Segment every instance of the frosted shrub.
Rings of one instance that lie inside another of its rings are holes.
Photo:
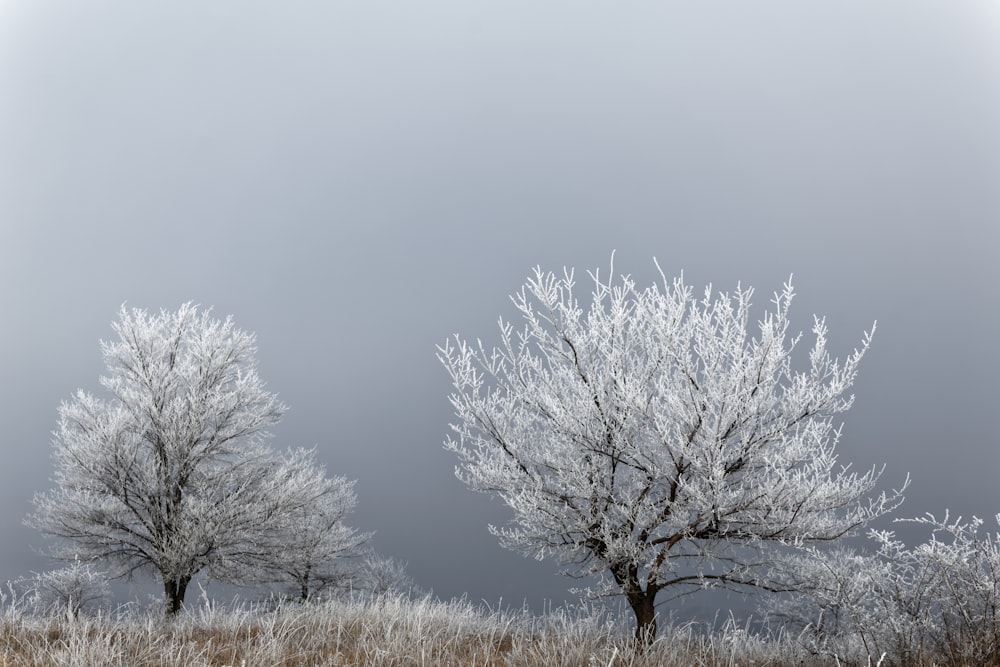
[[[36,574],[28,581],[28,600],[30,608],[37,613],[46,614],[57,614],[62,613],[76,619],[83,611],[93,611],[107,604],[109,591],[106,573],[96,569],[92,563],[83,563],[75,559],[72,565],[59,569]]]
[[[814,550],[796,561],[793,575],[786,573],[788,587],[805,591],[791,598],[772,602],[768,614],[799,629],[799,638],[812,652],[834,655],[864,664],[885,654],[887,664],[907,665],[931,662],[960,665],[997,662],[1000,641],[1000,548],[996,534],[980,534],[982,519],[950,521],[947,514],[940,520],[931,515],[905,521],[929,527],[931,534],[929,540],[910,549],[890,531],[873,531],[869,534],[877,549],[869,553],[841,550],[825,553]]]
[[[407,572],[407,563],[395,558],[370,553],[363,561],[360,567],[359,583],[361,592],[378,596],[390,594],[392,595],[417,596],[421,595],[421,590]]]

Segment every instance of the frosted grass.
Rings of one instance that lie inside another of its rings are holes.
[[[243,605],[230,608],[208,604],[170,620],[154,613],[125,609],[116,614],[73,617],[66,615],[35,616],[24,612],[16,600],[8,599],[0,624],[0,664],[4,667],[83,666],[132,667],[361,666],[365,667],[462,666],[589,666],[736,667],[740,665],[834,665],[835,661],[808,657],[792,642],[756,637],[731,623],[709,636],[692,624],[667,627],[649,649],[638,649],[608,614],[594,608],[556,609],[542,616],[475,605],[466,600],[440,601],[427,597],[413,600],[399,595],[302,605],[279,605],[275,610]]]

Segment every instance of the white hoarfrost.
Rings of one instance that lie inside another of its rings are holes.
[[[579,303],[572,270],[559,275],[539,269],[512,298],[523,326],[500,320],[500,345],[491,347],[456,336],[437,351],[455,386],[450,398],[458,419],[445,446],[459,457],[458,477],[475,490],[497,493],[515,511],[512,525],[491,528],[505,546],[541,558],[555,555],[572,575],[605,574],[610,591],[624,594],[637,617],[637,632],[648,640],[655,631],[655,597],[665,588],[677,594],[709,586],[766,586],[770,555],[762,549],[768,543],[798,545],[835,540],[896,507],[902,492],[875,493],[880,471],[854,472],[838,464],[835,449],[841,430],[834,417],[850,408],[857,366],[869,346],[870,332],[863,336],[860,347],[840,362],[828,353],[825,320],[814,318],[812,348],[799,369],[792,356],[801,335],[789,336],[790,283],[773,296],[773,310],[763,313],[751,334],[751,288],[718,294],[709,287],[699,300],[681,278],[639,289],[629,276],[614,277],[591,273],[590,304]]]
[[[77,559],[66,567],[36,574],[26,582],[30,607],[37,613],[46,614],[64,614],[70,618],[78,618],[82,612],[100,608],[107,602],[109,594],[108,580],[105,573],[100,571],[91,563],[82,563]]]
[[[372,533],[360,533],[343,522],[356,505],[354,482],[341,477],[326,480],[321,469],[310,467],[307,479],[298,482],[303,485],[328,484],[329,490],[310,504],[293,510],[287,533],[269,555],[268,581],[283,586],[289,595],[302,602],[321,596],[346,593],[358,588],[364,564],[360,562],[364,545],[371,539]]]
[[[235,328],[230,317],[222,321],[188,303],[175,312],[152,313],[123,307],[114,329],[119,339],[100,344],[108,373],[99,380],[109,396],[101,397],[82,391],[60,406],[58,427],[54,434],[55,489],[35,497],[36,510],[28,522],[58,539],[55,556],[106,561],[118,577],[142,570],[151,571],[162,581],[168,614],[179,610],[192,577],[201,572],[225,581],[245,583],[270,577],[277,552],[309,531],[301,528],[314,509],[353,504],[353,495],[346,480],[325,478],[310,452],[300,450],[281,455],[266,446],[267,430],[281,418],[286,407],[264,385],[256,371],[254,335]],[[352,531],[345,531],[345,540],[356,539]]]
[[[873,530],[868,534],[875,549],[821,551],[814,549],[789,564],[788,588],[799,592],[766,600],[763,610],[786,629],[794,632],[800,642],[811,651],[862,664],[874,657],[885,656],[892,665],[928,664],[983,665],[995,663],[1000,633],[1000,540],[995,533],[981,533],[983,522],[974,516],[970,521],[950,518],[947,512],[941,520],[929,514],[915,519],[896,519],[926,527],[931,533],[927,540],[909,548],[891,531]]]

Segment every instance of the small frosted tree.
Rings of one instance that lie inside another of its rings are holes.
[[[372,533],[361,533],[345,524],[344,520],[357,504],[356,496],[353,490],[354,482],[341,477],[328,479],[318,465],[304,468],[304,479],[300,480],[300,485],[326,488],[326,492],[315,501],[292,512],[285,533],[270,554],[265,578],[273,583],[285,586],[300,602],[305,602],[321,594],[349,591],[358,586],[361,550],[371,537]]]
[[[363,561],[360,572],[360,591],[376,596],[397,595],[413,596],[422,594],[422,590],[414,581],[407,571],[407,563],[396,558],[374,554],[369,554]]]
[[[162,581],[167,614],[181,610],[187,586],[200,571],[217,579],[240,584],[256,580],[272,564],[273,556],[303,512],[334,492],[342,483],[316,475],[311,455],[301,451],[280,455],[265,445],[267,429],[278,421],[286,408],[263,384],[256,371],[254,335],[235,328],[230,317],[220,321],[186,303],[178,311],[153,314],[123,307],[114,328],[119,340],[100,343],[108,373],[99,380],[110,397],[104,399],[83,391],[60,406],[58,427],[54,434],[55,490],[37,496],[29,523],[57,539],[54,556],[108,562],[115,576],[128,576],[138,571],[150,571]]]
[[[44,614],[65,614],[72,618],[77,618],[82,612],[99,606],[108,600],[109,589],[106,573],[97,570],[92,563],[83,563],[76,558],[72,563],[63,568],[35,574],[28,583],[28,599],[32,608],[37,612]]]
[[[656,599],[661,590],[680,594],[711,586],[739,588],[770,585],[765,574],[779,550],[764,550],[768,544],[800,545],[837,539],[898,505],[902,492],[873,494],[880,470],[859,474],[838,466],[834,448],[841,433],[833,418],[849,408],[854,397],[847,394],[871,338],[866,333],[859,348],[840,363],[827,352],[825,321],[814,319],[815,342],[801,371],[793,365],[792,354],[801,336],[788,337],[791,284],[774,296],[774,311],[763,314],[753,335],[749,331],[752,290],[738,287],[732,294],[713,294],[710,287],[699,301],[681,279],[640,290],[629,276],[605,279],[593,272],[591,303],[586,308],[577,301],[573,271],[558,275],[538,269],[512,300],[523,321],[522,329],[500,319],[500,344],[492,349],[456,336],[437,351],[455,386],[450,398],[458,419],[445,446],[459,457],[458,477],[473,489],[499,494],[514,512],[513,526],[491,529],[505,546],[541,558],[556,556],[573,576],[601,575],[605,592],[624,594],[636,618],[636,638],[648,643],[656,635]]]

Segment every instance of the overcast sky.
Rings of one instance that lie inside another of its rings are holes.
[[[807,331],[814,313],[827,315],[834,353],[847,355],[876,318],[879,328],[856,385],[857,403],[846,418],[840,460],[865,467],[886,462],[886,485],[914,478],[902,516],[945,510],[990,517],[999,511],[996,406],[1000,373],[1000,6],[992,0],[628,2],[426,0],[422,2],[175,0],[171,2],[0,0],[0,582],[51,566],[34,553],[45,541],[22,523],[34,493],[49,488],[51,436],[59,403],[79,388],[98,390],[100,347],[121,304],[159,310],[193,300],[257,333],[261,376],[292,407],[275,432],[275,446],[315,446],[330,472],[359,480],[355,527],[375,531],[378,550],[408,561],[415,580],[441,595],[530,604],[569,597],[555,567],[502,550],[486,528],[510,517],[500,501],[468,491],[453,477],[454,457],[441,449],[451,417],[446,376],[434,350],[451,333],[495,341],[497,316],[513,316],[508,298],[534,267],[604,267],[616,248],[616,268],[649,283],[654,260],[695,286],[753,284],[761,306],[791,273],[799,294],[793,317]]]

